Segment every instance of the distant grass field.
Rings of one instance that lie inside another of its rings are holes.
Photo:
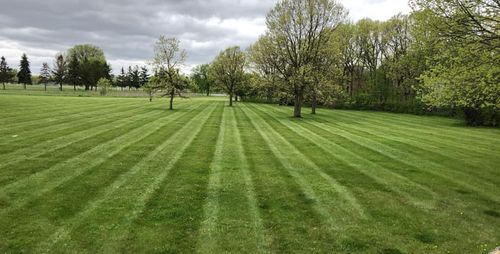
[[[56,253],[61,252],[88,253],[140,252],[261,253],[485,253],[500,244],[500,129],[468,128],[455,119],[360,111],[320,110],[316,116],[306,114],[303,119],[290,119],[291,108],[238,102],[234,108],[225,106],[226,101],[212,98],[185,99],[176,101],[174,111],[168,111],[166,99],[149,102],[144,98],[115,98],[12,95],[0,92],[0,252]]]

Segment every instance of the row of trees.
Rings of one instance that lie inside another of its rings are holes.
[[[500,18],[500,4],[497,0],[457,1],[439,0],[411,0],[412,13],[408,15],[397,15],[385,22],[363,19],[354,24],[346,20],[347,11],[334,0],[282,0],[266,15],[267,32],[244,53],[235,47],[225,50],[209,65],[197,66],[192,80],[209,93],[211,85],[221,87],[231,97],[236,96],[294,105],[293,117],[301,117],[303,104],[311,105],[313,115],[318,105],[404,111],[404,112],[461,111],[469,124],[498,125],[500,120]]]

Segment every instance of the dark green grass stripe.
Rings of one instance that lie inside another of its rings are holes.
[[[411,154],[412,153],[402,153],[397,149],[359,135],[353,135],[353,128],[344,131],[337,128],[338,131],[332,132],[331,125],[326,126],[324,123],[315,123],[315,125],[322,126],[324,130],[328,130],[330,133],[339,135],[354,142],[361,143],[366,148],[375,147],[382,148],[388,152],[382,153],[395,160],[399,158],[407,158],[406,163],[418,168],[419,170],[435,177],[439,177],[448,182],[452,183],[457,186],[473,191],[490,200],[497,202],[500,200],[497,195],[493,194],[497,188],[489,182],[481,181],[461,171],[458,171],[432,161],[426,160],[425,164],[422,164],[422,158]],[[377,152],[373,148],[372,151]]]
[[[266,244],[263,229],[254,194],[253,186],[249,177],[247,161],[243,153],[234,115],[234,109],[230,107],[225,107],[213,159],[210,168],[210,174],[208,188],[208,196],[204,206],[204,219],[201,225],[197,251],[203,253],[242,252],[246,250],[254,250],[266,253]]]
[[[1,216],[4,220],[0,220],[2,225],[7,224],[12,220],[17,220],[16,226],[9,229],[9,237],[7,243],[12,241],[16,235],[21,235],[27,231],[32,232],[24,237],[23,244],[18,246],[22,248],[22,250],[31,252],[38,242],[46,238],[52,233],[55,227],[59,226],[86,206],[89,202],[98,197],[101,193],[102,189],[108,187],[124,170],[124,165],[134,164],[145,157],[143,154],[148,151],[155,149],[155,142],[161,142],[163,136],[168,137],[170,133],[175,131],[185,124],[185,121],[175,122],[180,117],[190,119],[198,112],[191,110],[178,114],[170,114],[162,119],[171,124],[165,131],[164,127],[158,128],[154,124],[148,125],[145,136],[137,139],[141,134],[137,133],[133,138],[137,141],[131,144],[123,143],[124,148],[120,151],[113,154],[105,161],[94,167],[90,168],[84,172],[52,188],[45,191],[37,197],[34,197],[23,204],[16,203],[5,216]],[[35,215],[39,218],[38,225],[30,223],[30,219]],[[79,170],[77,164],[73,168],[67,167],[65,168],[70,171]],[[155,129],[150,133],[149,128]],[[176,118],[171,120],[165,118]]]
[[[179,159],[215,109],[214,105],[208,107],[189,118],[189,121],[178,123],[187,128],[173,128],[174,133],[169,134],[165,139],[160,139],[160,144],[154,146],[155,149],[146,154],[134,165],[124,172],[101,191],[97,198],[93,200],[80,211],[62,224],[48,240],[42,244],[55,244],[56,250],[59,242],[66,245],[69,239],[74,239],[74,237],[68,238],[73,230],[79,227],[89,228],[97,225],[98,229],[84,230],[84,231],[92,231],[94,235],[97,231],[101,231],[101,236],[97,237],[101,243],[96,245],[106,245],[104,252],[112,252],[121,245],[115,245],[127,230],[131,223],[141,212],[145,204],[150,197],[167,176],[174,165]],[[99,216],[99,222],[94,225],[88,225],[93,219],[95,214],[105,214],[109,207],[127,207],[122,214],[118,213],[114,213],[112,218],[105,219]],[[103,228],[104,224],[119,224],[111,230],[98,230]],[[174,151],[170,151],[169,147],[179,147]],[[164,163],[166,159],[169,163]],[[132,198],[135,202],[130,202]]]
[[[416,163],[419,164],[418,156],[426,156],[427,160],[431,159],[443,167],[456,167],[456,160],[463,160],[463,165],[467,167],[461,167],[461,171],[468,171],[468,174],[472,174],[477,178],[483,178],[484,181],[489,182],[493,179],[483,175],[484,173],[494,176],[498,173],[495,167],[483,167],[489,165],[494,165],[494,163],[499,158],[491,157],[491,150],[486,154],[480,156],[476,155],[475,156],[458,152],[449,153],[449,146],[442,147],[444,143],[430,144],[421,141],[427,138],[422,135],[411,138],[405,138],[411,130],[401,131],[395,133],[392,129],[382,128],[372,125],[363,128],[358,126],[363,126],[363,122],[353,122],[340,117],[340,120],[319,114],[313,118],[323,124],[326,119],[329,124],[341,129],[347,133],[371,140],[382,142],[388,145],[392,151],[400,152],[401,149],[407,153],[398,153],[397,158],[403,158],[417,154]],[[488,160],[480,160],[484,157]],[[461,156],[457,158],[457,153]]]
[[[36,142],[41,142],[49,139],[54,135],[58,135],[60,136],[87,128],[86,125],[95,126],[100,124],[99,120],[108,120],[116,114],[126,114],[136,109],[144,108],[145,103],[141,104],[131,105],[128,107],[123,107],[113,108],[112,110],[95,112],[95,116],[93,115],[89,117],[77,115],[77,118],[67,121],[58,122],[57,124],[29,130],[25,132],[20,132],[20,130],[16,130],[16,137],[6,136],[3,139],[7,141],[0,143],[0,151],[8,152],[13,150],[17,147],[22,147],[23,143],[32,143],[36,138]]]
[[[157,131],[166,125],[185,115],[189,111],[185,112],[176,111],[172,114],[164,113],[164,116],[147,123],[141,123],[128,129],[109,140],[100,144],[85,152],[58,163],[5,186],[0,189],[0,195],[8,196],[17,201],[6,208],[12,209],[23,206],[28,201],[56,188],[62,184],[104,163],[109,159],[131,145],[138,142]],[[198,107],[204,104],[192,105]],[[73,170],[67,170],[68,166]],[[34,188],[37,192],[33,193]],[[77,165],[77,167],[72,166],[70,165]]]
[[[29,116],[29,120],[25,121],[19,121],[15,119],[10,119],[10,121],[3,124],[0,130],[4,132],[7,130],[18,131],[19,129],[24,130],[32,128],[40,128],[48,126],[55,122],[59,124],[61,120],[65,121],[69,121],[74,119],[78,119],[81,117],[95,115],[99,114],[99,110],[108,110],[117,106],[123,105],[123,101],[110,104],[104,104],[92,105],[90,106],[86,105],[76,106],[73,110],[73,106],[67,106],[60,110],[56,109],[45,113],[40,113],[36,110],[32,111],[36,116]],[[137,104],[137,102],[131,102],[127,105],[132,105]],[[69,114],[72,117],[68,117]],[[80,113],[83,111],[85,113]]]
[[[86,101],[79,103],[70,103],[76,101],[74,98],[71,102],[57,100],[41,97],[31,97],[29,100],[30,104],[25,104],[28,102],[25,97],[16,97],[16,100],[12,100],[12,98],[3,102],[0,106],[5,109],[10,109],[8,110],[2,111],[1,115],[2,119],[1,118],[2,123],[12,122],[10,119],[29,120],[25,122],[33,121],[34,116],[42,116],[39,111],[48,112],[66,110],[74,108],[81,108],[84,106],[88,106],[90,102]]]
[[[449,148],[445,141],[434,144],[430,144],[422,138],[404,138],[404,132],[401,134],[390,134],[384,133],[385,130],[376,131],[375,128],[365,128],[337,123],[333,124],[347,132],[368,138],[390,146],[397,150],[416,157],[425,156],[427,160],[437,163],[442,166],[479,178],[483,181],[488,182],[494,180],[493,176],[500,176],[494,165],[500,162],[499,158],[491,157],[491,149],[488,153],[479,154],[481,155],[461,152]],[[462,164],[457,164],[457,161],[462,161]]]
[[[279,129],[275,127],[277,131],[283,135],[287,130],[283,128],[289,128],[288,132],[296,133],[288,136],[295,137],[311,141],[311,145],[304,145],[308,150],[312,150],[316,153],[323,151],[323,155],[317,157],[332,157],[353,169],[371,178],[384,187],[404,197],[414,204],[420,207],[431,208],[434,204],[435,194],[431,190],[396,172],[390,169],[386,168],[363,157],[319,135],[295,121],[286,121],[281,119],[275,114],[271,115],[268,111],[263,111],[261,107],[256,107],[256,104],[251,106],[257,109],[261,114],[265,114],[272,118],[272,120],[266,120],[270,125],[272,121],[278,122],[281,126]],[[312,145],[320,149],[309,148]]]
[[[251,224],[254,232],[256,251],[260,253],[269,253],[269,247],[268,234],[265,230],[259,210],[253,178],[249,166],[248,160],[242,139],[240,131],[239,132],[240,127],[235,115],[235,108],[230,108],[232,125],[231,127],[234,132],[233,137],[234,142],[237,147],[237,157],[241,166],[241,170],[240,174],[244,182],[243,184],[246,197],[248,203],[248,207],[251,219]]]
[[[213,155],[218,132],[221,121],[223,103],[218,102],[218,107],[201,129],[192,142],[186,149],[170,171],[168,178],[161,182],[158,187],[147,200],[140,214],[132,222],[129,233],[119,238],[124,240],[104,247],[103,251],[119,247],[119,252],[160,252],[167,253],[190,252],[195,251],[198,232],[203,215],[203,202],[206,197],[209,171],[208,167]]]
[[[454,133],[449,138],[454,138],[458,136],[469,138],[472,140],[483,140],[487,141],[488,137],[493,138],[499,134],[498,129],[490,128],[467,128],[463,122],[458,120],[441,117],[425,116],[418,116],[407,114],[399,114],[383,112],[357,111],[349,111],[341,110],[337,112],[341,114],[351,115],[359,118],[376,120],[382,118],[384,119],[384,122],[388,122],[398,126],[403,125],[421,130],[427,130],[432,131],[438,134],[442,134],[444,129],[448,133]],[[467,129],[467,132],[463,133],[463,129]],[[437,123],[440,127],[435,127]]]
[[[99,110],[93,110],[93,112],[88,112],[81,109],[78,111],[86,113],[74,113],[68,114],[63,111],[55,111],[52,113],[60,116],[56,117],[48,117],[45,119],[35,121],[33,124],[19,124],[19,126],[11,126],[8,130],[4,131],[5,135],[3,140],[9,141],[13,141],[24,138],[25,134],[27,136],[49,132],[56,130],[59,126],[69,124],[83,120],[91,120],[95,116],[100,116],[105,114],[109,112],[118,112],[121,108],[109,107],[105,106],[107,105],[102,105],[97,108]],[[132,108],[137,106],[131,103],[129,107],[125,107],[122,109]],[[15,138],[10,138],[14,135],[19,136]]]
[[[123,127],[123,122],[127,122],[127,119],[135,117],[144,113],[148,110],[151,111],[151,108],[134,106],[130,108],[121,108],[114,111],[105,113],[97,117],[87,118],[82,119],[83,121],[61,124],[59,128],[54,128],[47,132],[37,133],[34,135],[23,135],[22,139],[16,139],[16,145],[21,147],[16,149],[10,143],[6,144],[7,148],[1,150],[9,150],[0,155],[0,161],[5,161],[5,163],[0,163],[0,168],[13,164],[19,161],[39,156],[67,146],[80,141],[84,139],[92,137],[110,129],[114,129]],[[32,146],[34,140],[38,143]],[[5,160],[8,158],[15,158],[13,159]],[[118,116],[127,116],[121,118]],[[41,137],[38,139],[35,137]]]
[[[385,114],[374,116],[367,114],[363,119],[364,124],[371,123],[376,126],[384,126],[391,130],[410,130],[412,131],[406,134],[414,134],[420,136],[424,135],[427,136],[432,135],[434,140],[446,141],[447,143],[462,144],[465,142],[472,144],[474,144],[476,149],[470,149],[473,151],[477,151],[478,146],[482,149],[488,150],[491,147],[484,146],[484,142],[491,143],[491,138],[497,138],[500,136],[500,132],[496,134],[492,133],[489,138],[484,135],[471,135],[472,128],[467,128],[463,127],[460,131],[445,125],[439,125],[439,127],[435,127],[435,122],[428,125],[424,125],[415,123],[406,123],[404,120],[407,115],[400,115],[401,121],[391,119],[390,117],[386,118],[382,118],[382,116],[389,116]],[[346,112],[340,111],[334,113],[338,116],[341,116],[356,120],[360,119],[358,115],[351,115]],[[461,149],[469,150],[468,147],[462,147]],[[500,146],[493,144],[493,146],[499,148]],[[332,113],[327,115],[332,116]]]
[[[114,138],[114,135],[119,134],[118,130],[122,131],[139,125],[143,122],[148,122],[161,113],[150,108],[144,108],[137,114],[133,114],[123,118],[115,118],[112,120],[121,119],[103,126],[102,124],[101,128],[93,129],[89,131],[90,134],[77,136],[71,135],[67,135],[68,138],[63,140],[69,140],[66,143],[60,142],[50,150],[50,145],[45,149],[35,145],[30,158],[23,156],[18,160],[14,159],[7,161],[4,165],[10,165],[0,172],[0,185],[7,184],[18,179],[37,172],[38,167],[32,167],[39,162],[43,162],[45,168],[50,167],[60,162],[71,158],[85,152],[97,143],[105,142]],[[25,153],[30,154],[30,150]]]
[[[216,230],[218,230],[217,226],[219,213],[219,194],[221,186],[222,162],[223,158],[224,142],[226,138],[226,127],[229,123],[226,116],[226,108],[224,108],[221,118],[221,123],[219,128],[219,132],[217,136],[217,141],[215,145],[215,149],[212,161],[209,167],[210,171],[207,190],[207,197],[203,209],[204,216],[200,226],[197,247],[198,252],[211,253],[216,253],[217,249],[217,234]]]
[[[340,208],[351,214],[356,213],[361,217],[365,216],[363,210],[353,195],[343,186],[336,180],[327,174],[284,138],[258,115],[244,104],[241,104],[244,108],[243,112],[248,115],[255,127],[284,167],[288,169],[290,173],[301,186],[306,194],[313,201],[313,206],[319,214],[323,216],[327,223],[335,229],[340,230],[339,224],[335,223],[335,218],[332,217],[332,211],[336,211]],[[339,201],[342,205],[339,208]]]
[[[492,176],[498,173],[494,166],[492,167],[487,165],[494,165],[497,158],[491,156],[491,151],[485,156],[486,160],[481,160],[482,157],[474,156],[457,152],[449,153],[449,146],[445,145],[442,150],[443,143],[432,145],[422,141],[425,137],[415,138],[403,138],[409,130],[390,135],[388,129],[382,129],[379,131],[374,131],[379,127],[373,127],[361,128],[356,125],[339,123],[339,121],[331,121],[330,123],[345,131],[348,134],[352,134],[377,141],[388,145],[392,151],[399,152],[397,157],[402,158],[409,156],[415,157],[415,163],[419,164],[420,156],[425,156],[430,162],[439,164],[438,167],[444,167],[457,173],[472,175],[476,178],[480,178],[487,183],[496,178],[487,177],[488,173]],[[457,160],[462,160],[463,162],[459,171],[456,170]],[[470,176],[463,175],[464,179]],[[405,153],[400,153],[400,150],[407,152]]]
[[[330,225],[324,222],[324,218],[316,212],[313,206],[314,200],[308,198],[301,185],[294,179],[289,170],[285,168],[255,127],[250,118],[238,106],[236,116],[241,134],[249,164],[249,170],[254,178],[255,187],[260,213],[263,219],[263,223],[268,233],[271,252],[281,252],[286,253],[301,252],[305,253],[325,249],[333,249],[336,244],[337,236],[331,229]]]

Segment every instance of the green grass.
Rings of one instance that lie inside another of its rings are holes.
[[[305,114],[303,119],[289,118],[292,108],[239,102],[231,109],[223,98],[177,99],[174,111],[168,111],[166,99],[148,102],[146,98],[114,98],[62,96],[42,96],[45,92],[0,92],[0,253],[43,252],[112,253],[116,252],[285,253],[484,253],[500,245],[500,129],[465,127],[461,121],[454,119],[373,112],[330,110],[320,109],[317,115]]]

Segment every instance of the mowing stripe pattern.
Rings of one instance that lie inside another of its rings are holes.
[[[223,97],[176,99],[174,111],[168,111],[166,100],[149,101],[138,98],[89,98],[42,96],[25,96],[0,93],[0,253],[117,253],[442,253],[452,252],[483,253],[500,245],[500,142],[500,129],[465,127],[459,120],[386,113],[319,109],[316,115],[305,114],[301,119],[290,118],[292,108],[269,105],[237,102],[230,108]]]

